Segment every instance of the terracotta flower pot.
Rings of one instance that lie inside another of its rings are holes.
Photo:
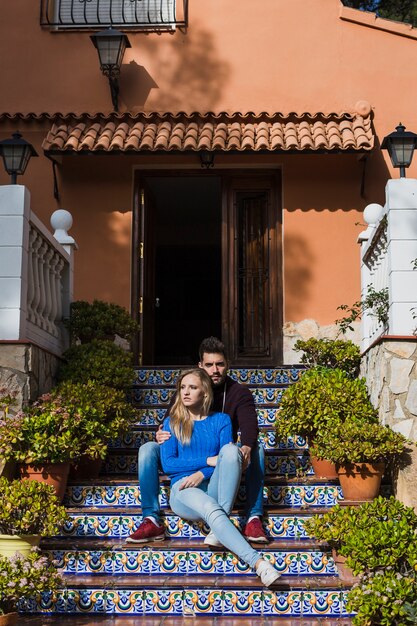
[[[27,556],[33,547],[38,547],[40,542],[41,537],[38,535],[8,535],[0,534],[0,555],[9,558],[13,556],[17,551],[23,556]]]
[[[20,475],[22,479],[34,480],[52,485],[55,489],[57,496],[62,503],[65,492],[69,474],[70,464],[69,462],[65,463],[45,463],[42,465],[37,465],[35,466],[23,464],[19,466]]]
[[[378,496],[381,482],[385,467],[385,463],[378,463],[374,464],[368,463],[360,463],[356,464],[349,464],[337,465],[337,471],[344,498],[347,500],[360,501],[365,501],[372,500]]]
[[[7,613],[3,615],[0,615],[0,626],[13,626],[17,623],[18,617],[18,613],[16,612],[10,612],[12,613]]]
[[[314,471],[315,477],[328,479],[330,480],[337,479],[338,475],[336,469],[336,465],[332,462],[325,459],[319,459],[313,456],[310,456],[310,460]]]
[[[71,466],[70,472],[69,476],[70,480],[89,479],[93,479],[98,478],[103,462],[101,458],[96,459],[92,459],[86,456],[82,456],[78,462]]]
[[[342,556],[334,549],[332,551],[332,556],[336,566],[340,580],[348,584],[349,585],[353,585],[359,581],[359,577],[353,575],[352,569],[345,564],[346,557]]]

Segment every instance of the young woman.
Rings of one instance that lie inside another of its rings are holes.
[[[241,479],[242,456],[237,446],[232,443],[233,439],[231,420],[227,414],[208,412],[212,402],[212,385],[209,377],[204,370],[199,368],[183,371],[177,382],[177,396],[169,417],[165,420],[163,428],[173,435],[161,445],[161,459],[163,470],[171,479],[170,506],[177,515],[192,521],[203,521],[210,527],[213,543],[219,542],[253,568],[266,586],[273,584],[280,576],[271,563],[263,558],[261,554],[253,549],[240,533],[229,518]],[[211,543],[208,537],[206,543]]]

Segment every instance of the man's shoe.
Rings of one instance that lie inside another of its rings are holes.
[[[222,543],[220,542],[212,531],[211,530],[204,540],[204,544],[208,545],[212,547],[222,548],[224,547]]]
[[[256,573],[260,578],[263,584],[268,587],[275,583],[281,575],[273,566],[270,562],[263,558],[262,560],[256,569]]]
[[[243,534],[246,539],[253,542],[260,543],[269,543],[269,541],[262,526],[261,520],[257,516],[247,523],[244,529]]]
[[[130,543],[145,543],[153,541],[165,539],[165,530],[164,526],[160,525],[156,525],[153,521],[148,518],[145,518],[134,533],[128,537],[126,541]]]

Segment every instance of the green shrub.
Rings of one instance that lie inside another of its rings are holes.
[[[66,351],[63,356],[67,360],[61,367],[57,376],[59,381],[70,381],[74,383],[85,383],[90,379],[102,385],[118,389],[128,389],[132,385],[134,373],[132,365],[132,355],[113,343],[102,340],[94,340],[90,343],[75,346]]]
[[[407,440],[402,434],[394,432],[390,427],[379,424],[353,420],[344,422],[333,422],[326,433],[322,432],[316,437],[310,446],[310,453],[320,459],[325,459],[339,464],[362,463],[376,463],[392,460],[404,451]]]
[[[85,343],[97,339],[109,339],[113,340],[116,334],[122,338],[130,340],[138,328],[137,324],[132,318],[126,309],[118,305],[94,299],[93,303],[82,301],[76,301],[71,303],[70,316],[69,320],[65,322],[69,329],[72,341],[78,341]]]
[[[47,591],[56,591],[63,583],[62,579],[49,559],[44,556],[40,556],[35,550],[25,557],[18,553],[14,556],[10,558],[0,557],[0,614],[4,614],[16,611],[19,604],[19,608],[24,608],[25,601],[36,596],[41,593]]]
[[[86,384],[65,382],[50,393],[46,394],[24,411],[0,421],[0,448],[4,459],[30,464],[39,465],[47,462],[51,463],[71,461],[85,455],[95,458],[104,458],[107,448],[107,442],[118,435],[121,431],[127,428],[134,414],[134,410],[126,400],[124,392],[102,386],[90,380]]]
[[[405,576],[398,572],[382,570],[372,573],[349,591],[347,607],[348,611],[357,612],[351,622],[356,626],[411,626],[416,624],[417,604],[417,581],[416,576],[412,574]]]
[[[0,491],[2,499],[2,511],[0,519],[0,533],[10,535],[33,535],[50,536],[55,535],[65,522],[68,517],[64,507],[59,505],[59,501],[55,494],[55,489],[51,485],[29,480],[17,480],[9,481],[1,476],[0,481]]]
[[[318,366],[323,366],[327,368],[337,368],[346,372],[350,377],[358,377],[361,357],[359,347],[350,340],[342,340],[320,339],[311,338],[305,341],[299,340],[296,342],[294,347],[296,351],[301,351],[304,353],[301,358],[301,362],[311,367]]]
[[[317,367],[306,372],[299,381],[287,388],[283,394],[280,405],[276,427],[278,438],[284,438],[297,435],[313,437],[322,434],[327,436],[330,423],[360,420],[374,423],[378,422],[378,416],[368,397],[366,386],[363,379],[353,379],[343,370]]]

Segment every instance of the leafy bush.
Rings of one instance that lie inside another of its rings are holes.
[[[338,505],[322,516],[318,516],[305,521],[305,527],[308,533],[320,540],[328,542],[331,547],[336,549],[340,555],[347,557],[347,565],[352,568],[354,574],[367,573],[385,568],[394,568],[398,571],[407,571],[417,563],[417,516],[411,507],[407,507],[393,497],[386,499],[380,496],[370,502],[366,502],[357,507],[351,506],[346,507]]]
[[[351,622],[356,626],[411,626],[416,624],[417,602],[417,577],[412,574],[405,576],[395,570],[389,571],[383,570],[374,572],[363,578],[361,582],[352,588],[348,595],[347,609],[356,613]]]
[[[0,519],[0,533],[10,535],[32,535],[51,536],[56,534],[60,527],[64,524],[68,517],[64,507],[60,505],[52,486],[34,481],[18,480],[9,481],[1,476],[0,481],[0,492],[2,496],[2,513]]]
[[[365,421],[375,424],[378,420],[377,412],[369,401],[364,379],[353,379],[343,370],[317,367],[306,372],[299,381],[287,388],[283,394],[280,405],[276,427],[278,437],[284,438],[296,435],[315,437],[321,434],[328,436],[329,423],[351,421]]]
[[[70,334],[73,341],[79,340],[82,343],[88,342],[94,339],[109,339],[113,340],[116,334],[125,339],[130,340],[139,327],[132,318],[126,309],[118,305],[94,299],[93,303],[82,301],[71,302],[70,317],[66,324],[70,331]]]
[[[74,383],[85,383],[90,379],[100,384],[117,389],[128,389],[132,384],[134,374],[132,366],[132,355],[121,348],[110,342],[101,340],[93,340],[93,342],[72,347],[63,354],[67,362],[62,365],[58,373],[58,381],[70,381]]]
[[[354,420],[343,422],[333,422],[327,433],[321,432],[314,440],[310,446],[310,453],[320,459],[325,459],[341,465],[356,463],[376,463],[393,459],[398,456],[404,451],[407,440],[402,434],[394,432],[390,427],[375,423],[370,423],[365,421]]]
[[[299,340],[296,342],[294,347],[296,351],[304,351],[300,361],[310,366],[323,366],[327,368],[337,368],[344,371],[353,378],[357,376],[359,371],[361,357],[359,347],[350,340],[342,340],[320,339],[311,338],[305,341]]]
[[[52,563],[46,556],[40,556],[35,550],[26,557],[24,557],[18,553],[13,557],[9,558],[4,557],[0,557],[0,614],[5,614],[11,612],[16,611],[18,607],[23,608],[25,600],[29,599],[45,591],[55,591],[62,584],[62,580]]]
[[[127,427],[134,413],[133,408],[126,402],[124,393],[90,381],[85,384],[64,383],[50,393],[43,396],[31,406],[6,420],[0,420],[0,453],[6,460],[13,459],[17,462],[38,465],[47,462],[51,463],[71,461],[85,455],[95,458],[104,458],[107,448],[107,442]]]

